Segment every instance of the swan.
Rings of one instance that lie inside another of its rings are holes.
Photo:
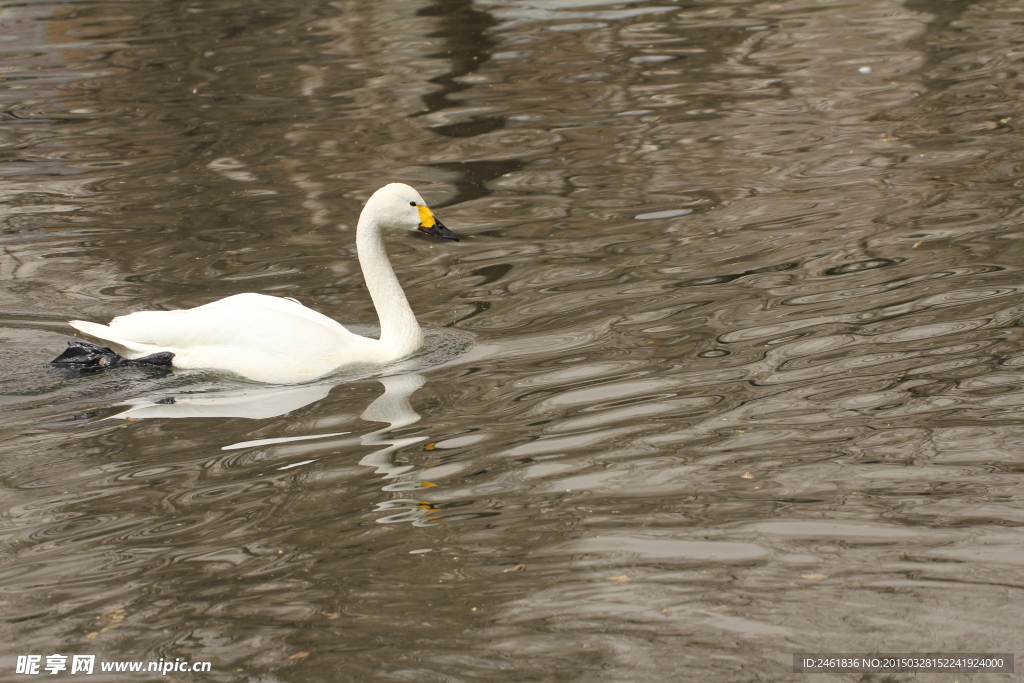
[[[74,341],[51,365],[75,368],[122,365],[166,365],[186,369],[209,369],[230,372],[255,382],[289,384],[310,381],[347,366],[381,365],[409,356],[421,348],[425,339],[386,254],[383,237],[385,229],[419,231],[458,242],[458,237],[436,218],[417,191],[403,183],[391,183],[375,191],[362,209],[355,232],[358,260],[381,325],[380,339],[358,336],[336,321],[291,299],[253,293],[236,294],[195,308],[169,311],[141,311],[114,318],[108,325],[79,320],[68,321],[73,328],[118,347],[124,357],[105,347]]]

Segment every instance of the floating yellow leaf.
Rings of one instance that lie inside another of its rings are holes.
[[[801,578],[811,580],[819,580],[827,578],[826,575],[818,573],[814,573],[812,574],[805,574],[801,576]]]
[[[741,477],[741,478],[749,480],[751,480],[755,479],[754,475],[753,475],[749,472],[745,472]]]
[[[117,627],[126,619],[126,611],[123,605],[117,605],[101,617],[106,621],[105,625],[97,631],[91,632],[87,635],[87,639],[93,640],[99,637],[108,631]]]
[[[606,580],[612,581],[621,582],[629,582],[630,578],[625,575],[619,575],[621,576],[610,577]]]
[[[289,656],[289,659],[295,660],[298,659],[302,659],[307,657],[311,654],[308,652],[300,652]]]

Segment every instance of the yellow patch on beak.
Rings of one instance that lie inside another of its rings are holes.
[[[420,217],[421,227],[427,228],[434,227],[436,220],[431,210],[427,207],[422,205],[418,207]]]

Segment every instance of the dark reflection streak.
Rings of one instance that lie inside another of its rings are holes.
[[[491,303],[487,301],[477,301],[472,302],[473,310],[469,313],[447,324],[446,327],[452,327],[459,323],[474,317],[490,309],[491,307]]]
[[[458,191],[456,196],[441,206],[453,205],[488,195],[492,193],[486,186],[490,181],[521,169],[525,164],[518,160],[489,160],[489,161],[442,163],[430,164],[430,166],[459,174],[459,179],[454,182]]]
[[[676,287],[687,287],[720,284],[731,282],[750,275],[755,274],[792,271],[799,267],[799,263],[786,263],[749,270],[738,273],[705,277],[678,282],[673,285]]]
[[[459,104],[448,99],[449,94],[468,89],[470,85],[457,82],[456,78],[477,71],[481,64],[489,60],[494,43],[486,34],[487,29],[497,24],[496,20],[487,13],[474,9],[471,0],[440,0],[434,4],[419,11],[418,16],[436,17],[440,19],[441,28],[429,36],[445,38],[446,51],[430,56],[450,59],[452,66],[451,71],[430,80],[442,86],[441,90],[423,96],[425,110],[413,116],[439,111]],[[504,120],[497,117],[486,117],[433,128],[434,132],[451,137],[471,137],[504,127]]]
[[[465,90],[473,86],[456,81],[461,76],[475,72],[488,60],[495,43],[487,34],[487,30],[498,23],[490,14],[474,9],[471,0],[441,0],[420,10],[418,16],[437,17],[439,29],[429,35],[445,39],[445,51],[430,56],[450,59],[451,70],[430,80],[442,88],[423,96],[425,108],[412,116],[419,116],[458,106],[459,102],[448,99],[451,94]],[[457,204],[491,194],[485,185],[490,181],[521,168],[523,163],[515,160],[489,161],[430,164],[434,167],[458,174],[459,180],[455,181],[458,193],[447,204]],[[505,119],[498,117],[472,117],[468,120],[432,127],[432,131],[444,136],[457,138],[478,136],[505,127]]]
[[[933,15],[934,19],[929,22],[925,31],[911,41],[909,45],[927,57],[920,67],[921,72],[926,73],[935,65],[961,53],[969,51],[971,47],[967,44],[959,48],[935,48],[936,36],[950,29],[954,23],[974,4],[974,0],[906,0],[905,7],[910,11]],[[944,89],[949,83],[942,81],[923,81],[930,88]]]
[[[477,286],[482,286],[496,281],[502,278],[513,268],[513,264],[509,263],[504,263],[487,266],[474,270],[470,275],[478,276],[483,278],[481,282],[477,283]]]

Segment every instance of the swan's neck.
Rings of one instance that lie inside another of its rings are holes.
[[[385,250],[382,232],[373,216],[364,211],[357,226],[357,249],[359,262],[371,297],[379,318],[381,327],[380,342],[397,358],[411,354],[422,346],[423,336],[414,314],[398,281]]]

